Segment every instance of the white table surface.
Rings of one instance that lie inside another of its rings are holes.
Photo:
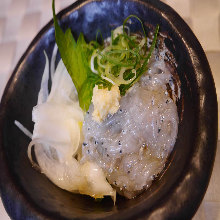
[[[51,0],[0,0],[0,97],[1,97],[7,82],[17,62],[33,38],[46,23],[52,18],[51,5]],[[220,0],[162,0],[171,6],[180,14],[193,30],[203,47],[210,63],[216,86],[218,101],[220,100]],[[218,173],[220,166],[220,142],[218,142],[216,158],[213,172],[209,186],[203,201],[193,220],[220,220],[220,176]],[[59,11],[72,3],[76,0],[56,0],[56,11]],[[10,219],[7,214],[0,199],[0,220],[6,220]]]

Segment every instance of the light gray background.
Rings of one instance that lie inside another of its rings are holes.
[[[8,79],[19,59],[31,41],[43,26],[52,18],[51,5],[51,0],[0,0],[0,97],[1,97]],[[174,8],[184,19],[192,29],[202,45],[209,60],[215,81],[218,98],[220,101],[220,18],[220,0],[162,0]],[[220,141],[218,143],[216,159],[212,176],[209,186],[204,199],[200,207],[193,220],[220,220],[220,177],[219,173],[220,163]],[[74,2],[76,0],[56,0],[56,10],[57,12]],[[0,199],[0,220],[7,220],[9,219]]]

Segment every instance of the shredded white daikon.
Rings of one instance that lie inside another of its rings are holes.
[[[113,201],[115,202],[116,196],[116,192],[107,181],[104,173],[100,167],[95,163],[89,161],[83,162],[75,158],[82,145],[83,137],[82,129],[82,124],[84,120],[84,115],[82,110],[79,105],[77,92],[70,76],[61,59],[54,73],[57,48],[55,45],[51,60],[51,73],[52,85],[50,94],[48,90],[49,70],[49,61],[45,52],[46,62],[44,72],[42,78],[41,87],[38,96],[38,101],[32,112],[32,119],[35,124],[34,125],[33,135],[16,120],[15,123],[24,133],[32,139],[28,147],[28,156],[33,166],[38,169],[43,173],[55,184],[61,188],[73,192],[89,195],[95,198],[102,198],[107,195],[112,197]],[[32,158],[32,146],[34,150],[37,161],[37,164]]]

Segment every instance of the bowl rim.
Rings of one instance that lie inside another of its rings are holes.
[[[181,38],[186,47],[189,47],[191,61],[196,71],[196,76],[199,86],[206,86],[205,100],[209,99],[208,103],[213,107],[211,108],[205,108],[199,112],[198,130],[201,134],[205,131],[209,138],[205,139],[197,138],[196,143],[200,146],[212,146],[213,151],[210,155],[209,165],[210,171],[206,176],[206,181],[202,188],[203,194],[196,194],[197,200],[198,201],[196,205],[191,207],[189,211],[191,217],[194,215],[203,198],[208,185],[213,167],[216,149],[218,129],[217,99],[213,77],[205,54],[202,47],[193,33],[186,23],[183,20],[171,7],[158,0],[128,0],[131,2],[135,2],[143,4],[147,7],[152,7],[154,11],[160,13],[162,17],[168,21],[170,25]],[[14,201],[14,205],[16,205],[30,216],[40,219],[50,218],[47,212],[43,212],[40,208],[36,207],[33,202],[26,197],[22,189],[16,186],[13,176],[9,168],[5,153],[3,147],[3,134],[4,116],[6,111],[7,101],[10,97],[10,95],[13,90],[13,86],[19,76],[19,68],[26,62],[27,58],[41,39],[41,36],[45,34],[53,25],[53,20],[51,19],[38,33],[29,45],[27,49],[21,57],[16,66],[5,88],[0,105],[0,168],[1,172],[0,181],[0,188],[3,204],[10,217],[15,218],[11,212],[11,208],[8,206],[7,195],[10,195],[11,198],[17,198],[18,201]],[[172,209],[170,201],[177,201],[178,196],[177,192],[184,194],[184,187],[191,181],[195,181],[195,176],[193,176],[190,170],[190,166],[194,166],[196,162],[196,158],[203,152],[201,148],[198,148],[187,167],[183,177],[179,181],[171,193],[165,200],[166,208]],[[94,1],[92,0],[78,0],[57,14],[58,19],[69,16],[70,13]],[[143,216],[148,215],[149,219],[159,218],[166,212],[164,203],[156,207],[150,214],[143,212]],[[206,70],[206,78],[209,78],[212,84],[212,90],[208,92],[206,83],[199,73],[200,72],[204,73]],[[211,113],[214,117],[209,117],[209,123],[207,126],[207,116]],[[182,204],[181,208],[187,207],[186,204]],[[198,94],[198,98],[201,98],[202,94]],[[202,108],[202,100],[200,100],[200,105]],[[101,2],[101,0],[95,0],[97,2]],[[192,37],[194,41],[190,41]],[[179,27],[180,23],[182,27]],[[201,60],[203,61],[201,66]],[[183,32],[185,30],[188,32]]]

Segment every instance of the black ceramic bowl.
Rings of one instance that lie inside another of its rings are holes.
[[[58,16],[64,29],[70,26],[76,38],[82,31],[88,40],[95,39],[96,30],[100,29],[106,38],[109,34],[111,29],[122,22],[128,15],[134,14],[152,26],[160,25],[160,31],[168,35],[166,42],[167,46],[173,54],[177,62],[177,71],[181,84],[181,97],[179,111],[181,118],[177,140],[165,172],[153,184],[150,189],[134,199],[128,200],[118,196],[115,207],[110,198],[106,198],[101,202],[97,202],[86,196],[69,193],[55,186],[43,175],[32,168],[26,153],[29,140],[14,124],[14,120],[18,120],[30,130],[34,129],[31,117],[32,107],[36,105],[41,78],[46,60],[43,55],[44,49],[50,58],[55,41],[54,36],[54,30],[52,21],[41,30],[22,57],[15,69],[8,83],[1,103],[0,120],[0,172],[1,194],[4,205],[10,217],[14,219],[147,219],[189,219],[194,215],[205,193],[210,177],[215,156],[217,136],[217,103],[215,87],[208,62],[201,46],[190,29],[174,10],[158,0],[117,0],[89,1],[79,1],[62,11]]]

